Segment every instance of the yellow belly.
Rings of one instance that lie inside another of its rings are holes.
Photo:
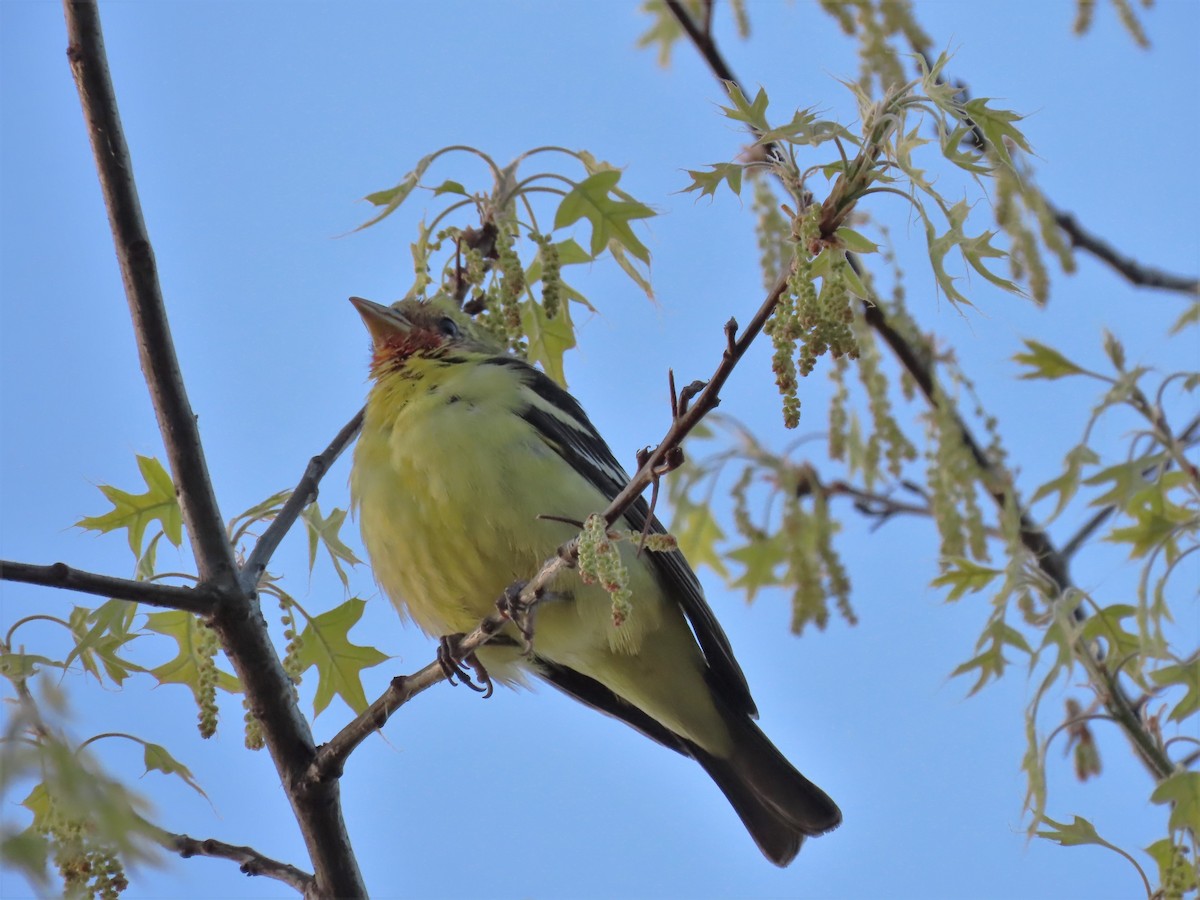
[[[394,604],[433,637],[472,630],[493,608],[508,584],[532,577],[557,547],[579,531],[574,525],[538,517],[554,516],[579,522],[609,502],[584,476],[574,471],[503,398],[520,398],[519,393],[499,380],[516,377],[508,367],[431,368],[422,379],[397,377],[379,383],[372,393],[355,455],[350,487],[376,579]],[[630,575],[632,613],[619,629],[612,624],[610,597],[600,586],[582,584],[574,570],[561,574],[536,612],[536,654],[596,679],[675,730],[713,747],[726,739],[703,682],[704,661],[678,606],[666,596],[651,567],[626,543],[621,550]],[[521,680],[522,660],[515,649],[492,645],[479,654],[493,676],[502,681]]]

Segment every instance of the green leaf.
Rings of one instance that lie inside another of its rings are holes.
[[[879,251],[879,245],[857,232],[847,227],[841,227],[835,232],[835,236],[847,250],[858,253],[873,253]]]
[[[608,249],[617,264],[626,274],[646,295],[652,303],[655,299],[652,286],[649,280],[648,274],[643,274],[633,261],[629,259],[623,247],[615,239],[609,241]]]
[[[1017,354],[1013,357],[1014,361],[1028,366],[1031,370],[1018,376],[1024,380],[1038,379],[1053,380],[1071,375],[1090,374],[1087,370],[1071,361],[1058,351],[1037,341],[1026,339],[1027,352]]]
[[[969,592],[974,593],[982,590],[1001,574],[1001,570],[985,567],[963,557],[949,557],[942,562],[949,567],[930,584],[936,587],[951,587],[946,597],[947,601],[956,601]]]
[[[311,619],[301,634],[298,662],[301,673],[314,665],[318,673],[318,684],[314,701],[314,715],[318,715],[327,708],[334,695],[340,696],[355,713],[361,713],[368,705],[360,677],[361,671],[386,661],[388,657],[376,648],[352,644],[347,633],[360,619],[366,602],[358,598],[351,598],[339,606]]]
[[[609,192],[615,190],[621,172],[614,170],[604,170],[592,175],[576,185],[562,200],[556,213],[554,228],[564,228],[585,217],[592,225],[591,256],[596,256],[608,246],[610,240],[615,240],[642,262],[649,263],[649,251],[636,236],[629,225],[630,220],[655,216],[653,210],[640,203],[610,197]]]
[[[1105,658],[1113,660],[1131,660],[1128,666],[1135,669],[1139,664],[1142,641],[1139,634],[1126,630],[1122,625],[1122,621],[1127,618],[1136,618],[1137,608],[1128,604],[1113,604],[1097,611],[1086,620],[1081,631],[1081,638],[1087,642],[1103,640],[1109,648]]]
[[[1186,771],[1178,771],[1158,784],[1151,796],[1151,801],[1156,804],[1170,804],[1169,829],[1174,830],[1190,829],[1194,833],[1200,833],[1200,772]]]
[[[176,775],[195,791],[207,799],[207,795],[197,782],[188,767],[176,760],[163,746],[144,742],[144,763],[147,774],[151,771],[160,771],[169,775]]]
[[[1133,516],[1135,522],[1130,526],[1112,529],[1104,540],[1116,543],[1130,543],[1130,558],[1144,557],[1163,545],[1171,542],[1179,529],[1196,521],[1195,514],[1186,507],[1173,503],[1167,493],[1172,487],[1186,482],[1188,475],[1182,472],[1169,472],[1160,477],[1158,482],[1150,484],[1132,497],[1126,508],[1126,513]]]
[[[327,518],[322,516],[318,503],[314,501],[300,514],[307,527],[309,550],[310,574],[314,566],[319,546],[323,545],[326,549],[337,574],[344,587],[348,587],[349,579],[341,563],[356,565],[362,562],[342,540],[339,533],[347,514],[345,510],[334,508]]]
[[[1172,325],[1169,334],[1176,335],[1190,326],[1200,324],[1200,301],[1195,301],[1188,308],[1184,310]]]
[[[782,534],[776,534],[766,538],[753,540],[725,554],[726,558],[742,566],[744,570],[736,580],[730,583],[730,587],[746,591],[747,601],[752,601],[760,588],[781,585],[784,581],[775,570],[787,561],[787,544]]]
[[[1053,841],[1063,846],[1097,845],[1111,848],[1113,846],[1099,836],[1095,828],[1088,820],[1075,816],[1073,822],[1068,825],[1056,822],[1048,817],[1043,818],[1045,822],[1053,826],[1053,829],[1038,831],[1037,836]]]
[[[669,66],[672,48],[674,44],[684,33],[682,28],[663,0],[647,0],[641,7],[640,12],[653,16],[654,20],[650,28],[637,38],[636,46],[639,50],[658,44],[657,63],[664,68]]]
[[[1150,673],[1152,680],[1161,687],[1180,686],[1185,688],[1185,695],[1175,705],[1168,717],[1169,721],[1180,722],[1200,710],[1200,656],[1194,656],[1191,660],[1178,664],[1166,666]]]
[[[421,177],[441,151],[424,156],[408,174],[394,187],[367,195],[364,199],[376,207],[382,207],[381,211],[371,219],[357,227],[354,231],[360,231],[377,223],[391,214],[401,205],[418,185]]]
[[[559,384],[566,388],[564,361],[566,351],[574,347],[576,342],[569,304],[563,303],[554,318],[549,318],[540,304],[529,302],[520,304],[522,330],[528,338],[527,358],[530,362],[540,364],[547,375]]]
[[[123,528],[128,530],[129,545],[135,556],[141,556],[141,545],[145,530],[151,522],[158,521],[167,537],[177,548],[182,543],[182,516],[171,477],[157,459],[137,455],[138,466],[148,490],[140,494],[133,494],[108,485],[100,485],[99,489],[115,508],[100,516],[84,517],[75,524],[79,527],[104,533]]]
[[[1023,117],[1011,111],[988,107],[989,98],[975,98],[964,104],[963,109],[975,124],[981,130],[999,159],[1011,168],[1013,164],[1005,142],[1006,138],[1026,152],[1032,152],[1032,148],[1022,133],[1012,124],[1020,121]]]
[[[138,635],[129,631],[138,604],[113,599],[94,609],[75,607],[68,620],[77,643],[63,663],[66,668],[78,657],[85,671],[92,674],[102,683],[101,666],[112,681],[119,687],[130,673],[145,671],[142,667],[118,655],[118,651]]]
[[[1083,467],[1093,465],[1099,462],[1099,456],[1086,445],[1080,444],[1069,451],[1065,458],[1066,467],[1062,475],[1040,486],[1031,499],[1031,504],[1053,494],[1058,494],[1058,501],[1050,519],[1058,516],[1077,492],[1080,482]]]
[[[769,128],[765,113],[768,106],[768,99],[765,90],[760,87],[753,102],[748,102],[740,87],[735,82],[727,81],[725,85],[728,94],[734,105],[733,107],[720,107],[723,113],[732,120],[744,122],[757,132],[766,132]]]
[[[695,569],[705,564],[723,577],[728,577],[728,570],[717,547],[718,543],[726,537],[707,505],[678,501],[670,532],[676,536],[681,550]]]
[[[740,196],[744,167],[736,163],[719,163],[710,165],[711,171],[706,172],[701,170],[687,170],[687,174],[693,178],[692,183],[683,188],[683,192],[700,191],[700,196],[714,196],[721,184],[726,183],[734,194]]]
[[[433,189],[434,196],[439,196],[443,194],[454,194],[464,196],[470,196],[465,188],[461,183],[451,180],[447,180]]]
[[[200,703],[199,678],[199,661],[204,658],[198,651],[202,625],[198,617],[185,611],[176,610],[149,614],[147,618],[146,629],[169,637],[178,644],[178,653],[170,660],[148,672],[162,684],[175,683],[187,685]],[[218,671],[217,686],[230,693],[240,691],[240,685],[236,677],[224,671]]]

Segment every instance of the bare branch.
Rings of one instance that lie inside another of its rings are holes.
[[[152,247],[143,217],[107,63],[96,0],[64,0],[69,45],[67,53],[81,102],[136,335],[141,366],[147,382],[202,580],[215,584],[232,585],[236,574],[233,548],[227,538],[203,454],[195,416],[189,404],[170,332]]]
[[[1064,212],[1048,204],[1058,225],[1068,236],[1073,247],[1087,251],[1115,270],[1135,286],[1173,291],[1191,295],[1200,294],[1200,279],[1172,274],[1154,267],[1142,265],[1132,258],[1121,253],[1105,241],[1086,230],[1071,213]]]
[[[239,577],[242,589],[248,593],[254,592],[260,579],[277,547],[303,510],[317,498],[319,483],[328,470],[357,435],[362,426],[363,414],[361,409],[339,432],[323,452],[310,460],[303,475],[287,501],[253,548],[241,570]]]
[[[145,604],[161,608],[182,610],[203,616],[211,616],[215,603],[215,594],[203,585],[194,588],[125,579],[79,570],[60,562],[44,566],[4,560],[0,560],[0,580],[39,585],[72,590],[84,593]]]
[[[250,876],[264,876],[281,882],[293,888],[305,898],[314,898],[318,896],[314,876],[291,865],[269,858],[247,846],[237,846],[213,839],[196,839],[186,835],[162,831],[161,842],[184,858],[196,856],[227,859],[238,863],[240,871]]]

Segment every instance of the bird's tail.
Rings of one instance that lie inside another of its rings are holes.
[[[727,711],[725,717],[733,742],[733,753],[728,757],[718,757],[692,744],[688,749],[722,791],[765,856],[778,866],[787,866],[798,853],[804,837],[820,835],[836,828],[843,821],[839,808],[825,793],[795,769],[757,726],[744,714]]]

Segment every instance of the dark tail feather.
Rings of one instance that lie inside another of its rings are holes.
[[[540,674],[552,685],[580,701],[622,721],[669,748],[696,759],[722,791],[765,856],[778,866],[786,866],[796,857],[804,837],[822,834],[841,824],[841,811],[823,791],[799,774],[746,714],[725,707],[723,716],[735,750],[729,758],[716,757],[673,732],[596,681],[584,675],[540,657],[534,657]]]
[[[734,712],[725,716],[736,749],[730,758],[717,757],[690,743],[687,750],[701,765],[725,795],[764,855],[778,866],[786,866],[796,857],[804,837],[826,833],[841,824],[842,816],[837,806],[825,793],[796,770],[751,720]]]

